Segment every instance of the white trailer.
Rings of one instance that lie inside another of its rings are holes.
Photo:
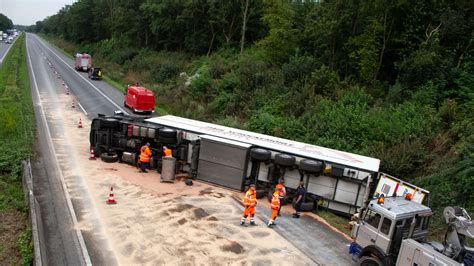
[[[3,41],[3,31],[0,31],[0,41]]]
[[[281,173],[284,177],[287,188],[296,189],[300,181],[305,181],[309,196],[317,199],[326,209],[345,214],[353,214],[361,207],[368,198],[373,182],[377,177],[380,163],[379,159],[280,138],[180,117],[168,115],[148,119],[144,121],[160,126],[177,130],[179,138],[189,143],[188,149],[187,164],[191,171],[195,171],[196,178],[235,189],[243,190],[250,176],[254,176],[255,181],[260,187],[271,188],[275,181],[272,177],[275,169],[275,158],[294,158],[294,167],[288,167]],[[323,167],[322,172],[308,173],[300,170],[302,161],[315,163]],[[260,161],[252,160],[252,152],[269,152],[269,159]]]

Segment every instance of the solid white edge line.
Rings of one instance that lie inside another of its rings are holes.
[[[76,232],[78,239],[81,251],[86,265],[92,265],[82,233],[77,227],[78,223],[76,215],[72,205],[72,203],[65,181],[64,177],[59,164],[58,160],[55,158],[55,164],[60,176],[61,182],[62,187],[65,194],[66,199],[69,211],[73,220],[74,228]],[[32,75],[34,84],[38,99],[38,104],[40,108],[41,116],[42,120],[45,125],[48,143],[50,146],[54,155],[57,158],[57,154],[52,138],[49,126],[47,122],[46,118],[40,98],[40,94],[37,82],[32,65],[29,51],[28,46],[27,36],[25,36],[25,40],[28,58],[30,70]]]
[[[5,53],[1,59],[0,60],[0,64],[4,62],[3,61],[6,56],[11,48],[14,44],[18,38],[18,35],[11,44],[10,42],[10,45],[7,49]],[[25,38],[26,40],[26,37]]]
[[[112,104],[116,107],[121,111],[128,115],[130,115],[127,111],[117,104],[111,99],[106,95],[99,89],[88,80],[81,75],[66,62],[58,55],[51,49],[46,45],[44,43],[39,37],[35,36],[42,45],[51,52],[69,68],[75,73],[89,84],[99,93],[105,98]]]
[[[80,103],[78,100],[77,103],[80,108],[87,117],[88,115],[88,113],[87,112]]]

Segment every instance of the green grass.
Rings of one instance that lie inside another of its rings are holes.
[[[14,227],[20,227],[22,238],[22,246],[28,245],[27,243],[31,237],[31,231],[26,227],[27,212],[28,208],[24,200],[21,179],[21,161],[32,155],[35,128],[33,108],[30,90],[26,57],[25,35],[21,35],[10,50],[4,61],[0,70],[0,140],[0,184],[0,216],[8,217],[23,217],[18,220],[14,220]],[[33,250],[24,248],[21,250],[16,246],[18,250],[13,254],[7,254],[7,250],[11,250],[11,246],[15,245],[16,241],[11,241],[8,243],[4,243],[2,249],[5,251],[0,253],[0,261],[6,261],[2,259],[10,259],[7,261],[14,261],[20,251],[22,264],[27,266],[31,263],[33,255]],[[0,230],[0,237],[11,240],[19,237],[17,231]],[[5,224],[5,226],[13,226],[10,224]]]
[[[350,221],[346,218],[342,217],[330,212],[323,210],[317,211],[317,215],[326,220],[331,225],[347,235],[350,236],[351,232],[351,231],[348,226]]]

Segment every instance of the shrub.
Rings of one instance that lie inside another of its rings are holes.
[[[170,79],[176,76],[179,72],[179,68],[176,64],[170,63],[165,63],[161,65],[158,73],[156,78],[157,82],[162,83],[169,79]]]

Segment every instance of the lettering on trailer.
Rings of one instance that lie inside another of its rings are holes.
[[[295,144],[287,142],[271,139],[268,138],[231,131],[220,128],[209,126],[205,127],[201,127],[199,128],[205,132],[211,132],[220,133],[224,134],[229,137],[236,137],[248,140],[254,140],[263,141],[269,143],[281,145],[294,148],[299,149],[306,152],[313,153],[317,154],[321,156],[325,156],[330,158],[339,159],[343,158],[343,160],[348,161],[355,163],[364,163],[357,159],[342,152],[339,152],[335,150],[325,149],[324,153],[322,152],[322,148],[316,146],[310,145],[305,145],[301,147],[297,147]]]

